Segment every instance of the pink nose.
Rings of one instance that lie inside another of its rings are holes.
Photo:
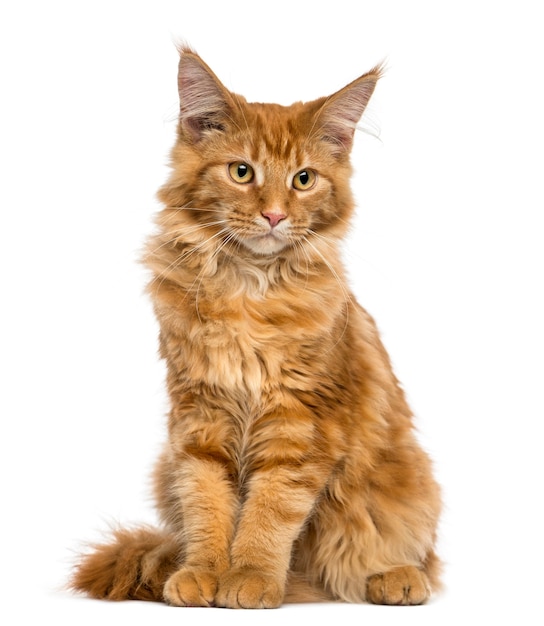
[[[269,211],[270,212],[266,212],[262,213],[263,217],[264,217],[269,221],[271,228],[272,228],[276,227],[279,222],[283,220],[287,217],[285,214],[277,212],[273,212]]]

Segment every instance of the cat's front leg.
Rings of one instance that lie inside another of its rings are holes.
[[[231,551],[231,569],[220,577],[216,605],[233,608],[274,608],[280,606],[284,598],[286,578],[293,544],[314,504],[318,488],[319,467],[281,465],[260,472],[253,477],[248,497],[244,506]],[[308,480],[302,479],[304,475],[312,477]]]
[[[247,484],[248,491],[241,512],[231,549],[231,569],[220,577],[215,605],[233,608],[274,608],[282,604],[285,591],[285,584],[290,562],[293,543],[298,536],[324,485],[330,470],[329,464],[321,456],[317,457],[312,421],[282,414],[262,419],[267,428],[265,433],[257,433],[253,442],[253,470]]]
[[[226,466],[219,456],[204,447],[188,452],[185,445],[183,453],[175,455],[170,483],[170,489],[174,492],[177,503],[177,513],[180,541],[184,547],[183,566],[167,580],[163,593],[166,602],[175,606],[210,606],[214,604],[219,577],[230,565],[229,550],[234,530],[234,525],[239,505]]]

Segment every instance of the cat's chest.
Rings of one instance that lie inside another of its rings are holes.
[[[296,298],[277,290],[256,298],[245,292],[237,295],[201,292],[193,307],[185,309],[187,325],[185,346],[189,353],[184,356],[186,371],[191,379],[232,391],[248,392],[253,396],[257,396],[287,382],[289,370],[298,369],[298,362],[303,352],[313,343],[319,346],[327,332],[327,317],[316,303],[305,301],[303,292]]]
[[[301,284],[285,281],[242,281],[239,274],[216,276],[198,282],[198,289],[194,289],[195,280],[186,291],[167,291],[166,285],[162,287],[159,310],[164,342],[164,353],[175,378],[192,386],[203,384],[239,395],[251,396],[256,400],[280,385],[308,384],[307,373],[312,364],[321,363],[336,320],[341,313],[342,300],[336,292],[305,280]]]
[[[190,325],[190,336],[191,362],[198,365],[193,370],[194,376],[202,379],[209,384],[233,390],[248,390],[254,395],[260,393],[266,387],[277,382],[281,374],[281,357],[287,344],[294,341],[293,327],[289,332],[279,318],[274,322],[275,303],[270,300],[254,301],[245,297],[233,298],[202,299],[191,316]]]

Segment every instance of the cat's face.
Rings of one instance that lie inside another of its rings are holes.
[[[198,144],[198,176],[190,192],[194,219],[199,223],[214,224],[216,232],[221,232],[225,238],[258,255],[274,255],[287,248],[295,248],[330,230],[346,224],[352,205],[348,189],[349,165],[346,159],[339,160],[332,154],[330,145],[312,136],[311,117],[303,106],[284,107],[243,103],[244,115],[234,124],[230,124],[224,131],[214,131],[214,136],[202,139]]]
[[[207,237],[222,246],[245,251],[261,257],[272,256],[291,250],[296,253],[332,236],[337,237],[344,234],[353,205],[349,188],[350,165],[349,156],[354,128],[373,90],[380,71],[365,75],[337,94],[305,104],[299,103],[286,107],[280,105],[248,103],[244,99],[229,92],[195,53],[186,50],[181,56],[179,77],[181,110],[178,143],[173,153],[174,175],[161,194],[167,205],[183,207],[185,220],[189,216],[194,225],[193,232]]]

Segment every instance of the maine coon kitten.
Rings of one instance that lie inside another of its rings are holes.
[[[287,601],[336,600],[393,604],[421,604],[438,585],[438,561],[433,550],[440,498],[428,458],[414,438],[411,414],[371,317],[356,303],[345,280],[338,248],[353,209],[349,156],[355,128],[381,74],[377,67],[329,97],[290,106],[251,103],[227,90],[197,54],[184,47],[179,64],[180,115],[177,142],[172,153],[172,174],[158,195],[165,206],[158,218],[158,232],[149,242],[145,260],[153,275],[149,289],[160,325],[160,351],[167,364],[167,384],[171,402],[167,442],[155,474],[155,491],[162,524],[160,528],[118,529],[110,543],[97,546],[77,564],[71,587],[96,598],[162,600],[175,606],[276,607]]]

